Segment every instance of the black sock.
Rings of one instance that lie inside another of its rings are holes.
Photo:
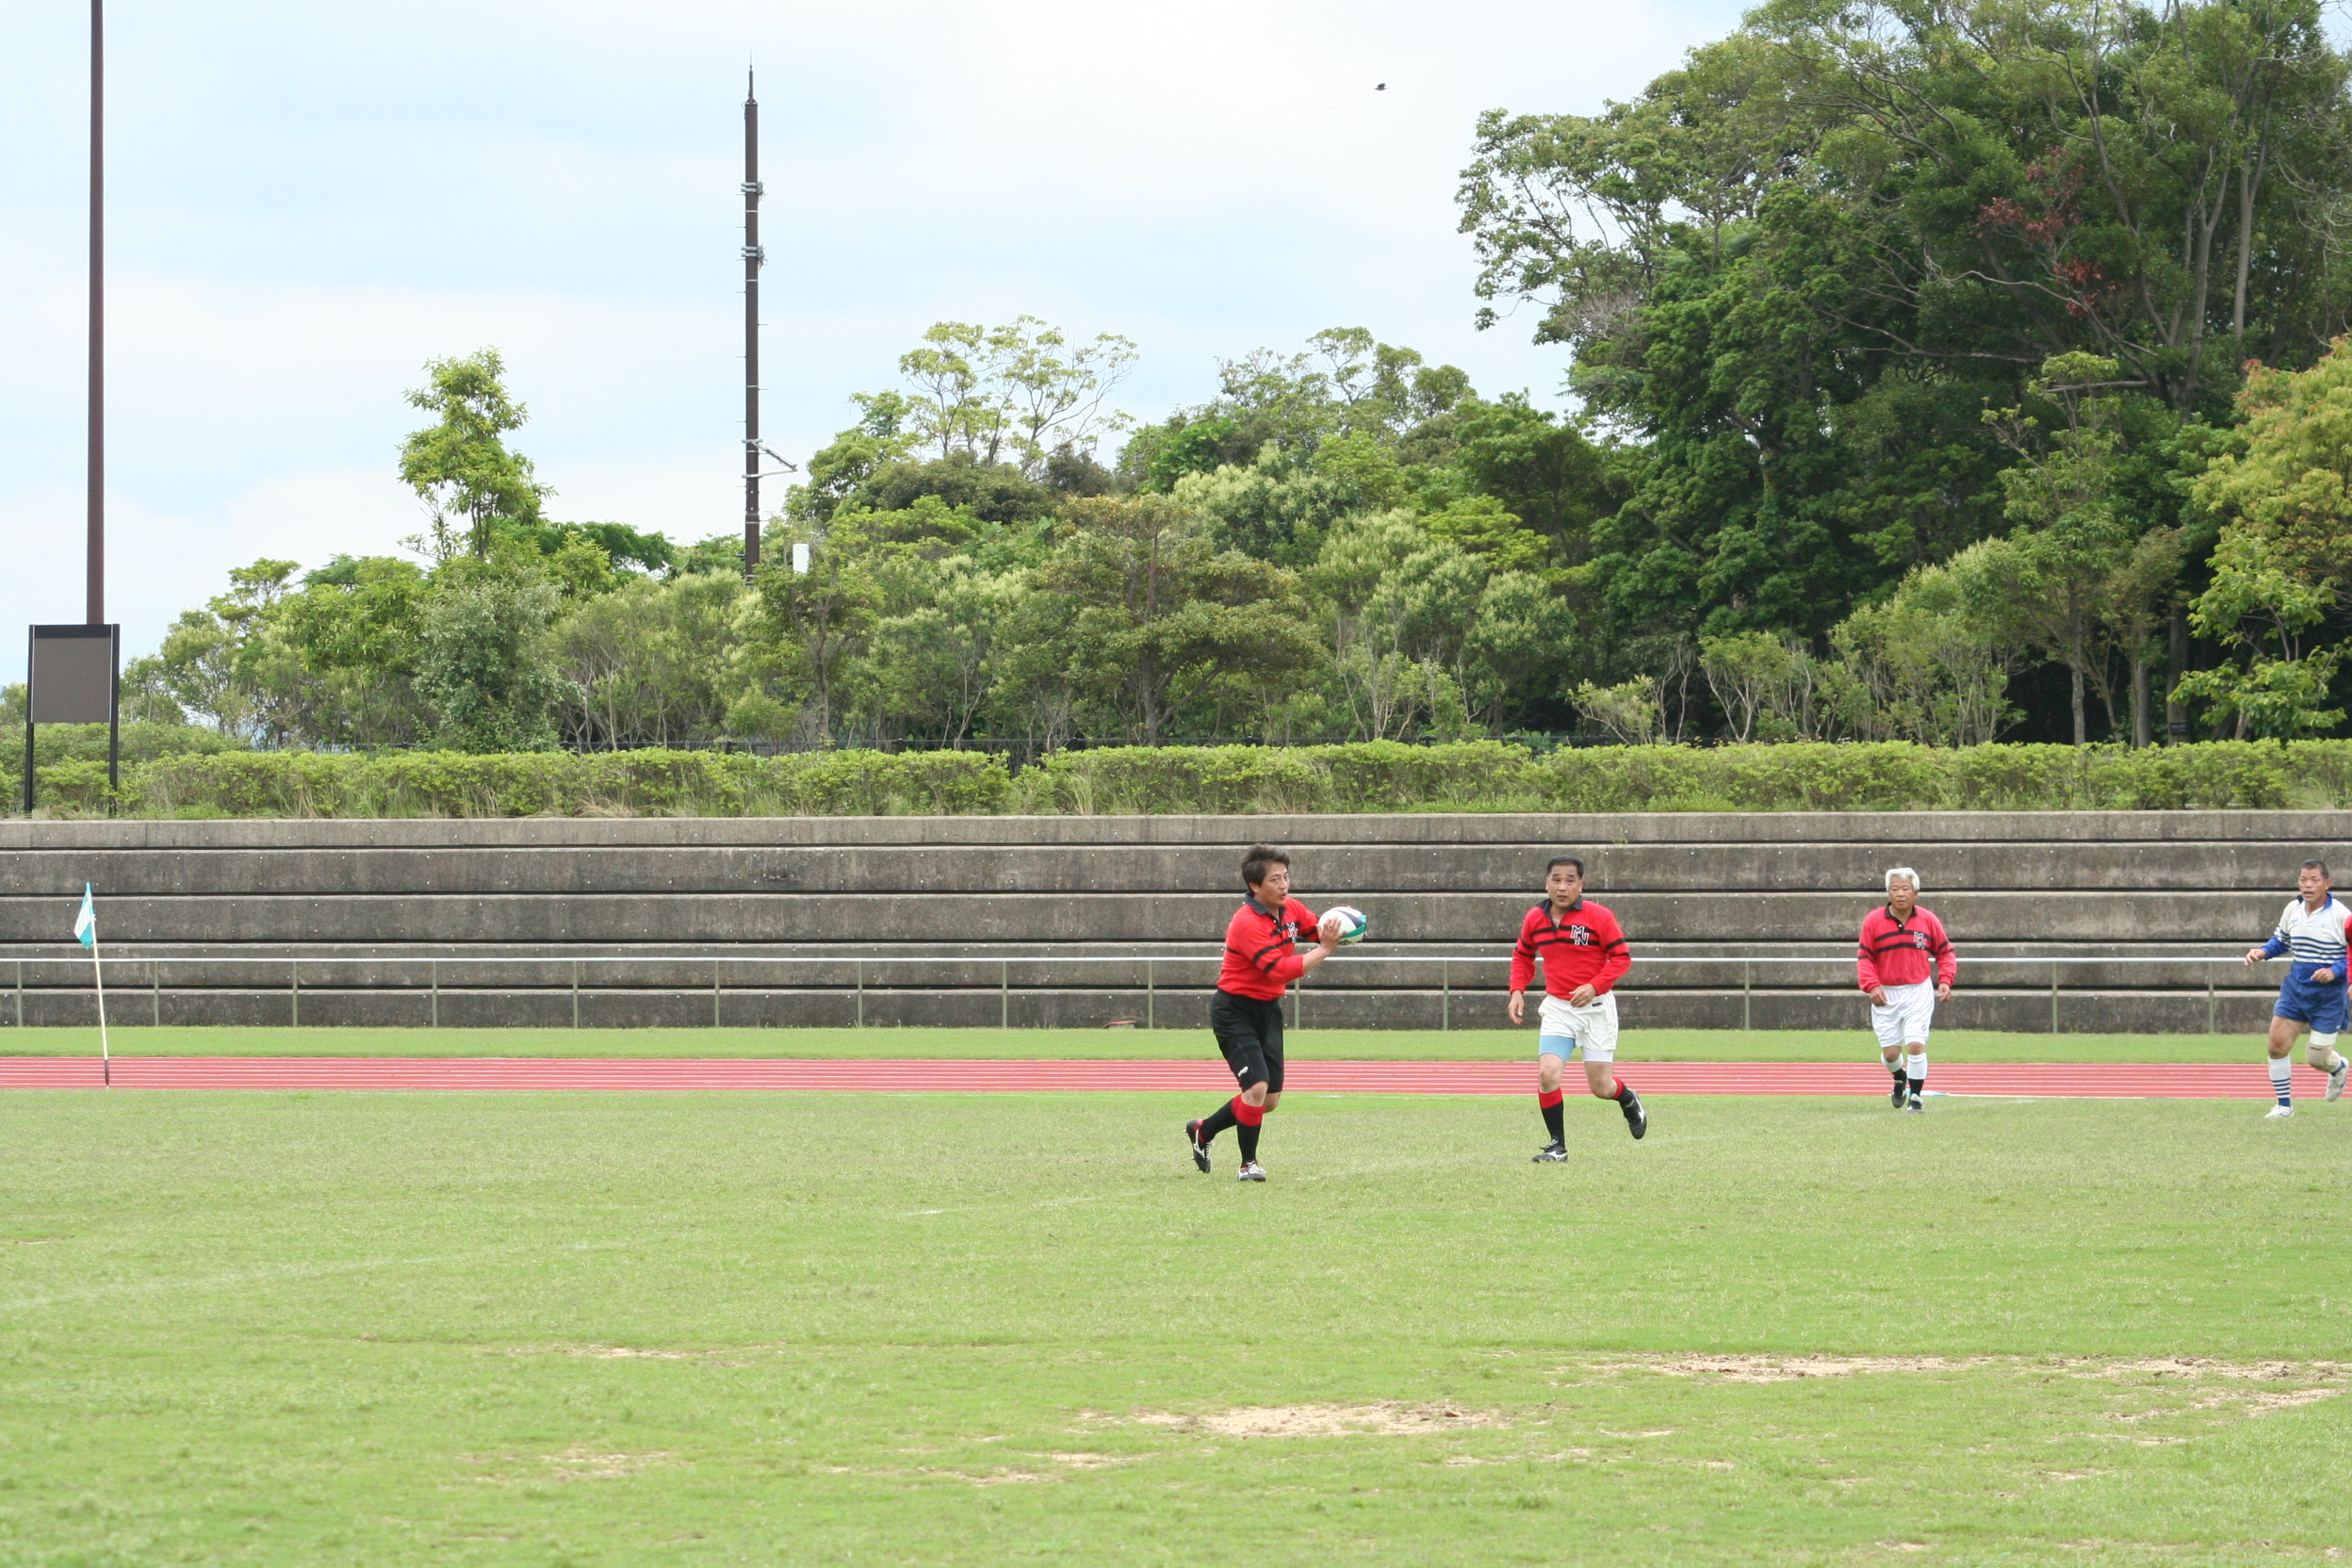
[[[1918,1098],[1923,1095],[1925,1080],[1923,1076],[1913,1077],[1908,1080],[1909,1095],[1914,1098]]]
[[[1237,1125],[1237,1119],[1233,1112],[1232,1101],[1224,1102],[1208,1118],[1202,1119],[1200,1131],[1200,1138],[1204,1145],[1210,1142],[1224,1130]]]
[[[1257,1149],[1262,1124],[1236,1123],[1241,1157],[1245,1164],[1255,1163],[1257,1156]]]
[[[1555,1101],[1540,1106],[1551,1141],[1564,1144],[1564,1103]]]

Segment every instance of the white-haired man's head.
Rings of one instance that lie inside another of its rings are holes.
[[[1885,888],[1890,892],[1898,880],[1907,882],[1914,895],[1920,890],[1919,877],[1915,869],[1905,866],[1900,866],[1886,870],[1884,879]]]

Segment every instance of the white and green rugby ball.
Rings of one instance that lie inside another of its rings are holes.
[[[1322,918],[1326,922],[1336,920],[1340,925],[1339,945],[1353,945],[1364,939],[1368,932],[1368,922],[1363,912],[1351,906],[1340,906],[1327,910]]]

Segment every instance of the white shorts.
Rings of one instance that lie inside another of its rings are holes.
[[[1873,1003],[1870,1007],[1871,1024],[1883,1049],[1896,1049],[1912,1042],[1923,1044],[1928,1040],[1935,1005],[1935,984],[1930,980],[1908,985],[1885,987],[1887,1002],[1884,1007]]]
[[[1581,1047],[1585,1063],[1612,1063],[1620,1029],[1614,993],[1604,993],[1585,1007],[1573,1006],[1563,999],[1546,995],[1539,1009],[1539,1055],[1554,1055],[1565,1061],[1573,1050]]]

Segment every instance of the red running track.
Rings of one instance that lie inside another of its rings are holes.
[[[525,1058],[125,1057],[112,1062],[112,1086],[134,1089],[560,1090],[1158,1091],[1218,1094],[1233,1086],[1221,1064],[1212,1061]],[[2269,1098],[2265,1069],[2258,1060],[2241,1064],[2112,1065],[1937,1063],[1930,1077],[1936,1089],[1953,1095],[2127,1098]],[[1646,1094],[1885,1095],[1889,1083],[1884,1068],[1866,1063],[1627,1063],[1621,1075]],[[1530,1093],[1534,1073],[1530,1063],[1318,1061],[1289,1064],[1287,1087],[1298,1092],[1511,1095]],[[100,1060],[87,1057],[0,1057],[0,1088],[86,1088],[101,1085]],[[2314,1099],[2324,1092],[2325,1076],[2299,1065],[2297,1091]]]

